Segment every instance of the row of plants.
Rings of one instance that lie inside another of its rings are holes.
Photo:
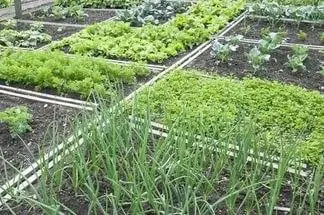
[[[4,123],[7,124],[12,137],[15,137],[19,135],[32,130],[31,126],[29,124],[32,119],[32,114],[31,116],[30,112],[27,107],[23,106],[16,106],[18,107],[6,108],[5,110],[1,110],[0,113],[0,123]]]
[[[269,0],[249,0],[249,2],[256,2],[260,3],[265,2],[275,2],[281,5],[291,5],[298,6],[315,5],[320,5],[321,1],[319,0]]]
[[[263,39],[259,40],[258,45],[253,47],[249,52],[243,54],[247,55],[249,64],[250,64],[255,72],[259,71],[264,69],[265,63],[269,61],[271,56],[271,53],[278,48],[279,48],[284,39],[285,34],[281,32],[271,32],[268,34],[263,36]],[[232,58],[231,57],[231,53],[235,52],[239,48],[240,40],[244,39],[242,35],[237,35],[225,38],[224,42],[222,42],[218,39],[215,39],[212,43],[212,49],[211,54],[220,63],[230,63]],[[293,72],[302,71],[307,71],[304,63],[308,56],[309,48],[304,45],[296,44],[292,46],[292,55],[287,55],[287,62],[284,66],[289,67]]]
[[[0,80],[9,83],[34,86],[38,89],[50,88],[62,93],[76,93],[85,99],[94,91],[101,96],[108,97],[114,93],[112,88],[117,84],[122,83],[127,84],[131,84],[135,82],[137,77],[143,77],[148,76],[150,72],[148,68],[140,63],[136,63],[124,66],[116,65],[118,64],[108,63],[102,59],[93,59],[86,57],[69,57],[62,53],[56,52],[39,52],[16,51],[8,50],[2,53],[0,61]]]
[[[107,58],[127,59],[137,61],[161,62],[199,44],[204,41],[208,40],[212,35],[218,31],[238,14],[244,6],[244,0],[233,1],[231,0],[209,0],[205,1],[199,1],[184,14],[179,14],[164,25],[157,26],[148,24],[139,28],[131,27],[130,24],[118,21],[110,21],[90,26],[86,28],[79,33],[56,43],[52,45],[52,50],[63,50],[69,53],[93,56],[101,56]]]
[[[167,21],[177,14],[185,12],[190,3],[183,2],[180,0],[173,1],[165,0],[159,0],[153,1],[149,0],[145,0],[142,4],[133,8],[127,10],[123,10],[118,13],[118,20],[126,22],[130,22],[131,26],[139,27],[145,25],[143,24],[149,23],[157,25],[163,23]]]
[[[146,89],[137,99],[139,103],[138,108],[144,112],[148,109],[152,114],[152,119],[170,126],[177,122],[181,124],[190,124],[191,127],[197,129],[203,128],[206,135],[210,134],[216,129],[220,129],[223,127],[234,126],[236,118],[240,115],[255,118],[258,127],[254,132],[266,134],[267,137],[276,139],[278,144],[273,145],[274,149],[280,149],[284,143],[293,140],[297,137],[301,140],[297,142],[300,155],[299,156],[307,161],[315,163],[319,161],[320,157],[324,153],[323,140],[324,140],[323,131],[324,124],[323,111],[324,99],[318,91],[311,92],[296,86],[267,81],[254,78],[240,80],[224,77],[216,76],[212,78],[203,77],[195,72],[181,71],[175,71],[168,76],[151,87]],[[182,121],[178,122],[178,116],[182,113],[186,113]],[[261,145],[264,143],[260,140]]]
[[[297,6],[285,5],[281,5],[277,2],[273,1],[268,1],[266,0],[259,3],[252,3],[248,5],[248,9],[249,13],[257,15],[262,15],[267,17],[268,19],[277,20],[281,18],[287,18],[296,19],[297,21],[306,20],[323,20],[324,18],[324,5],[313,5]]]
[[[298,174],[285,174],[292,164],[299,171],[301,167],[294,145],[281,147],[283,153],[278,157],[275,152],[269,148],[262,150],[258,144],[260,139],[265,139],[264,134],[254,132],[258,127],[253,119],[237,118],[245,122],[236,126],[215,124],[218,129],[213,130],[213,135],[217,137],[217,142],[199,141],[195,138],[196,130],[183,124],[170,129],[167,138],[156,137],[150,134],[150,113],[146,113],[142,123],[136,125],[129,117],[123,106],[118,106],[115,112],[111,112],[108,107],[101,106],[100,111],[96,111],[81,119],[76,122],[75,134],[84,140],[84,144],[65,157],[59,162],[55,162],[51,169],[43,168],[37,185],[32,184],[28,192],[12,193],[14,202],[6,204],[2,212],[38,214],[137,214],[263,214],[269,215],[274,214],[274,209],[277,205],[288,207],[293,214],[317,214],[321,212],[321,198],[320,194],[323,171],[323,161],[310,173],[309,177],[303,177]],[[264,166],[273,156],[277,158],[279,169],[274,170],[272,166]],[[232,143],[241,148],[233,156],[227,152]],[[252,162],[247,161],[251,148],[255,154],[263,153],[264,157],[255,156]],[[132,111],[132,117],[136,117],[138,113],[135,107]],[[269,146],[275,140],[268,138]],[[184,113],[177,116],[181,120]],[[201,126],[201,131],[206,127]]]
[[[88,15],[80,5],[75,5],[67,7],[63,7],[58,5],[55,5],[51,7],[47,7],[42,10],[41,11],[42,16],[48,17],[52,17],[57,20],[63,20],[69,17],[75,18],[76,20],[80,21],[85,19]]]
[[[54,4],[64,7],[68,7],[78,5],[87,8],[127,8],[140,3],[142,1],[140,0],[55,0]]]
[[[42,44],[50,43],[52,39],[51,35],[44,33],[44,25],[43,25],[39,23],[35,23],[31,24],[29,29],[27,30],[16,30],[17,28],[17,21],[12,19],[13,20],[10,19],[5,22],[0,24],[4,27],[3,28],[0,32],[0,45],[2,46],[13,47],[21,47],[30,48],[37,47]]]

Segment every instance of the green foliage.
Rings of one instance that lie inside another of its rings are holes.
[[[6,8],[12,5],[13,1],[11,0],[0,0],[0,8]]]
[[[324,32],[321,32],[319,36],[320,40],[321,43],[324,44]]]
[[[215,33],[239,13],[244,5],[244,0],[233,1],[229,0],[209,0],[205,1],[199,1],[184,14],[179,14],[164,25],[157,26],[149,24],[139,28],[131,27],[129,23],[114,21],[110,21],[93,25],[86,28],[79,33],[54,44],[51,49],[65,50],[71,53],[92,56],[101,56],[107,58],[129,59],[136,61],[141,61],[160,62],[188,49],[207,40]]]
[[[257,47],[253,47],[247,55],[248,57],[248,61],[252,66],[254,70],[254,71],[258,71],[262,69],[265,63],[266,62],[270,60],[270,56],[269,54],[265,54],[260,51]]]
[[[300,30],[298,34],[297,32],[297,36],[299,40],[305,41],[307,38],[308,34],[305,32],[301,30]]]
[[[32,118],[32,116],[29,112],[26,106],[19,106],[18,107],[8,108],[3,111],[0,111],[0,123],[4,123],[8,124],[10,132],[13,137],[15,137],[22,134],[32,130],[31,126],[29,124]]]
[[[49,43],[52,39],[50,35],[43,33],[43,25],[39,23],[35,23],[31,25],[29,30],[19,31],[15,30],[16,22],[14,21],[8,21],[4,24],[5,28],[5,29],[1,30],[0,33],[0,45],[4,46],[13,47],[36,47],[40,44],[44,44]]]
[[[269,1],[261,0],[250,0],[250,2],[255,2],[253,3],[258,2],[258,3],[265,2],[275,2],[279,4],[280,5],[291,5],[298,6],[315,5],[319,5],[320,1],[321,0],[267,0]]]
[[[26,52],[22,51],[16,52],[8,51],[1,56],[0,63],[0,80],[3,80],[9,83],[18,83],[26,85],[32,85],[41,88],[51,88],[60,92],[77,93],[84,97],[88,97],[91,92],[95,92],[102,96],[106,97],[111,94],[108,89],[114,83],[120,82],[128,84],[133,83],[137,76],[145,76],[149,74],[148,68],[140,64],[133,64],[126,66],[121,66],[116,64],[108,63],[102,59],[93,59],[86,57],[78,57],[72,58],[68,57],[62,53],[56,52]]]
[[[4,29],[15,29],[17,24],[17,21],[14,19],[9,19],[6,21],[1,23],[4,27]]]
[[[258,49],[264,54],[270,54],[271,52],[272,51],[279,47],[280,45],[284,40],[284,38],[285,34],[281,32],[271,32],[267,35],[263,36],[263,37],[258,43]]]
[[[157,0],[153,1],[149,0],[145,0],[142,4],[136,7],[118,12],[118,20],[131,23],[131,26],[138,26],[136,27],[142,26],[147,23],[156,24],[156,25],[167,21],[172,17],[179,13],[185,12],[187,4],[182,2],[179,0],[172,1],[166,0]]]
[[[138,107],[144,114],[147,108],[153,115],[153,120],[171,125],[177,121],[180,114],[185,117],[180,123],[192,128],[201,129],[205,129],[206,134],[213,133],[214,129],[218,129],[239,123],[236,118],[242,115],[255,118],[259,128],[254,131],[266,134],[270,138],[276,138],[278,142],[291,140],[298,136],[304,140],[300,145],[301,156],[309,161],[317,161],[320,155],[324,153],[324,140],[323,136],[324,120],[324,98],[317,92],[310,92],[296,86],[288,85],[257,79],[249,79],[239,80],[221,77],[208,78],[199,76],[195,73],[183,71],[176,71],[143,92],[137,99],[139,103]],[[281,146],[273,146],[279,149]]]
[[[54,4],[57,5],[64,7],[68,7],[78,5],[87,8],[126,8],[138,3],[142,1],[140,0],[54,0]]]
[[[231,52],[235,52],[239,46],[238,44],[239,42],[243,37],[242,35],[238,35],[230,37],[229,37],[225,39],[225,44],[223,44],[217,39],[215,39],[212,43],[212,47],[211,55],[218,59],[223,63],[229,61]]]
[[[253,66],[254,71],[257,71],[263,69],[264,63],[270,60],[270,55],[272,51],[279,47],[283,40],[284,40],[284,36],[285,34],[281,32],[271,32],[267,35],[264,35],[262,39],[258,42],[258,46],[251,49],[249,53],[247,54],[248,58],[248,62]]]
[[[298,20],[323,20],[324,18],[324,6],[316,4],[312,5],[297,6],[287,5],[281,5],[278,3],[274,1],[267,1],[265,0],[259,3],[253,3],[248,5],[248,11],[253,14],[266,16],[270,19],[275,20],[282,18],[290,18]]]
[[[76,19],[77,20],[85,20],[83,19],[89,15],[85,13],[83,8],[79,5],[75,5],[67,7],[57,6],[59,5],[54,5],[54,6],[47,8],[46,7],[43,11],[44,16],[53,17],[58,20],[66,19],[68,17],[72,17]]]
[[[304,64],[303,64],[306,59],[307,59],[308,55],[309,48],[307,46],[301,45],[295,45],[292,47],[293,55],[291,56],[286,56],[288,57],[288,61],[287,65],[291,68],[293,72],[296,72],[301,69],[301,70],[305,70],[306,68]]]

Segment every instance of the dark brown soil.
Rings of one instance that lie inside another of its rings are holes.
[[[248,17],[241,21],[235,28],[228,32],[225,36],[240,34],[244,36],[244,38],[249,39],[257,39],[257,40],[261,39],[263,32],[266,28],[271,32],[285,31],[287,34],[286,38],[286,42],[291,43],[296,43],[314,45],[324,45],[324,41],[320,42],[320,33],[324,32],[324,24],[320,25],[320,24],[301,23],[299,25],[295,22],[279,22],[273,23],[267,20],[263,19],[254,19]],[[298,35],[301,31],[307,34],[306,38],[304,39],[299,38]]]
[[[41,21],[52,22],[64,23],[81,24],[91,24],[102,21],[106,20],[116,15],[116,11],[115,10],[103,11],[97,11],[89,10],[85,9],[85,13],[89,16],[84,17],[84,19],[79,20],[73,17],[67,17],[64,19],[57,18],[53,16],[49,16],[47,12],[43,10],[39,10],[34,12],[23,15],[22,19],[29,20]]]
[[[30,124],[33,130],[14,138],[11,135],[7,126],[1,122],[0,127],[0,148],[5,159],[18,169],[24,168],[34,162],[38,155],[39,151],[50,147],[51,136],[53,133],[53,129],[57,128],[58,134],[66,134],[68,130],[68,125],[70,121],[70,117],[76,115],[78,111],[74,109],[57,105],[43,103],[0,94],[0,112],[7,108],[14,107],[20,105],[28,107],[29,110],[32,115],[32,121]],[[11,170],[8,165],[4,166],[2,159],[0,162],[0,182],[4,182],[5,178],[10,177],[16,173]],[[5,172],[5,168],[7,168],[7,173]]]
[[[309,50],[309,56],[304,63],[306,67],[307,71],[302,71],[294,72],[284,64],[288,61],[287,55],[291,55],[291,48],[281,47],[275,50],[271,55],[270,61],[266,63],[264,70],[256,72],[253,71],[252,66],[248,63],[248,59],[245,53],[247,53],[252,49],[254,45],[242,43],[236,52],[232,52],[231,59],[228,63],[217,63],[217,59],[211,56],[211,48],[204,52],[189,64],[186,67],[205,71],[212,74],[216,73],[225,76],[235,76],[240,78],[252,76],[264,79],[297,85],[312,90],[320,90],[324,85],[324,76],[319,73],[320,69],[320,62],[324,60],[324,55],[315,50]]]

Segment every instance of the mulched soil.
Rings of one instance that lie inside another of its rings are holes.
[[[285,31],[287,34],[287,38],[286,42],[292,43],[296,43],[314,45],[324,45],[324,41],[320,42],[320,33],[324,33],[324,24],[313,24],[301,22],[299,25],[295,22],[284,22],[280,21],[273,24],[269,21],[265,19],[261,19],[251,18],[247,17],[241,21],[238,25],[226,34],[225,36],[241,34],[247,39],[255,39],[259,40],[262,36],[262,29],[269,28],[269,31],[272,32]],[[300,31],[304,32],[308,35],[304,40],[299,38],[298,35]]]
[[[103,11],[97,11],[89,10],[85,9],[85,12],[88,16],[81,20],[77,20],[76,18],[72,17],[67,17],[64,19],[60,19],[53,16],[48,16],[48,12],[47,14],[45,10],[39,10],[34,12],[23,15],[22,19],[29,20],[41,21],[52,22],[62,23],[81,24],[91,24],[102,21],[106,20],[116,15],[116,11],[115,10]]]
[[[324,85],[324,75],[319,74],[320,68],[320,62],[324,60],[324,55],[316,50],[310,50],[308,59],[303,63],[306,67],[307,71],[302,71],[294,72],[284,64],[288,61],[287,55],[291,55],[291,48],[287,47],[281,47],[275,50],[271,55],[270,61],[266,63],[265,70],[256,72],[253,71],[252,66],[249,65],[247,56],[245,55],[256,45],[242,43],[236,52],[231,52],[231,60],[227,63],[218,63],[216,59],[210,55],[211,48],[208,49],[185,67],[205,71],[212,74],[218,73],[217,74],[225,76],[234,76],[240,78],[252,76],[264,79],[297,85],[312,90],[320,90]]]
[[[58,134],[62,135],[68,133],[68,126],[70,122],[70,118],[77,114],[78,110],[66,107],[29,100],[0,94],[0,110],[20,105],[28,107],[29,110],[32,115],[32,121],[30,124],[33,130],[19,136],[20,137],[13,138],[10,134],[8,127],[3,123],[0,124],[0,147],[4,158],[17,168],[24,168],[32,163],[38,155],[40,149],[45,149],[50,147],[51,134],[53,129],[57,127]],[[7,176],[5,173],[5,169],[2,161],[0,161],[0,182],[3,182]],[[15,172],[11,171],[7,164],[6,166],[8,177],[11,177]]]

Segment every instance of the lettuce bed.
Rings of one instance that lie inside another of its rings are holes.
[[[245,5],[245,0],[239,0],[235,1],[231,0],[201,0],[191,7],[187,13],[179,14],[166,24],[157,26],[149,24],[139,28],[132,27],[127,23],[115,21],[111,21],[100,23],[87,27],[79,33],[56,43],[52,47],[53,50],[60,50],[76,54],[92,56],[101,56],[106,58],[123,59],[138,61],[158,62],[159,63],[204,41],[208,40],[213,34],[217,32],[238,14]]]
[[[113,83],[121,83],[130,84],[135,81],[135,78],[141,76],[147,76],[149,73],[149,69],[143,65],[134,63],[127,66],[122,66],[106,62],[104,59],[93,59],[81,56],[72,58],[68,57],[64,54],[59,52],[41,52],[13,51],[9,50],[2,53],[0,60],[0,81],[17,84],[34,86],[40,88],[50,88],[60,92],[71,93],[75,93],[79,94],[83,97],[88,97],[91,92],[94,91],[102,96],[108,96],[113,93],[110,89]]]
[[[129,7],[135,4],[137,4],[142,0],[54,0],[55,4],[58,5],[65,7],[68,7],[76,5],[80,5],[87,8],[124,8]]]
[[[259,129],[255,131],[261,134],[268,138],[275,138],[278,145],[274,145],[279,149],[285,144],[296,141],[296,143],[300,148],[301,156],[307,161],[316,163],[324,152],[324,98],[317,92],[311,92],[295,86],[282,84],[258,79],[248,79],[240,80],[222,77],[208,78],[200,76],[194,72],[176,71],[146,90],[138,96],[138,107],[144,114],[148,106],[150,112],[153,112],[153,120],[165,123],[166,125],[170,125],[178,120],[180,114],[184,120],[178,123],[185,123],[194,129],[210,134],[219,128],[221,134],[221,127],[226,127],[239,123],[235,120],[242,115],[253,118],[257,124]]]

